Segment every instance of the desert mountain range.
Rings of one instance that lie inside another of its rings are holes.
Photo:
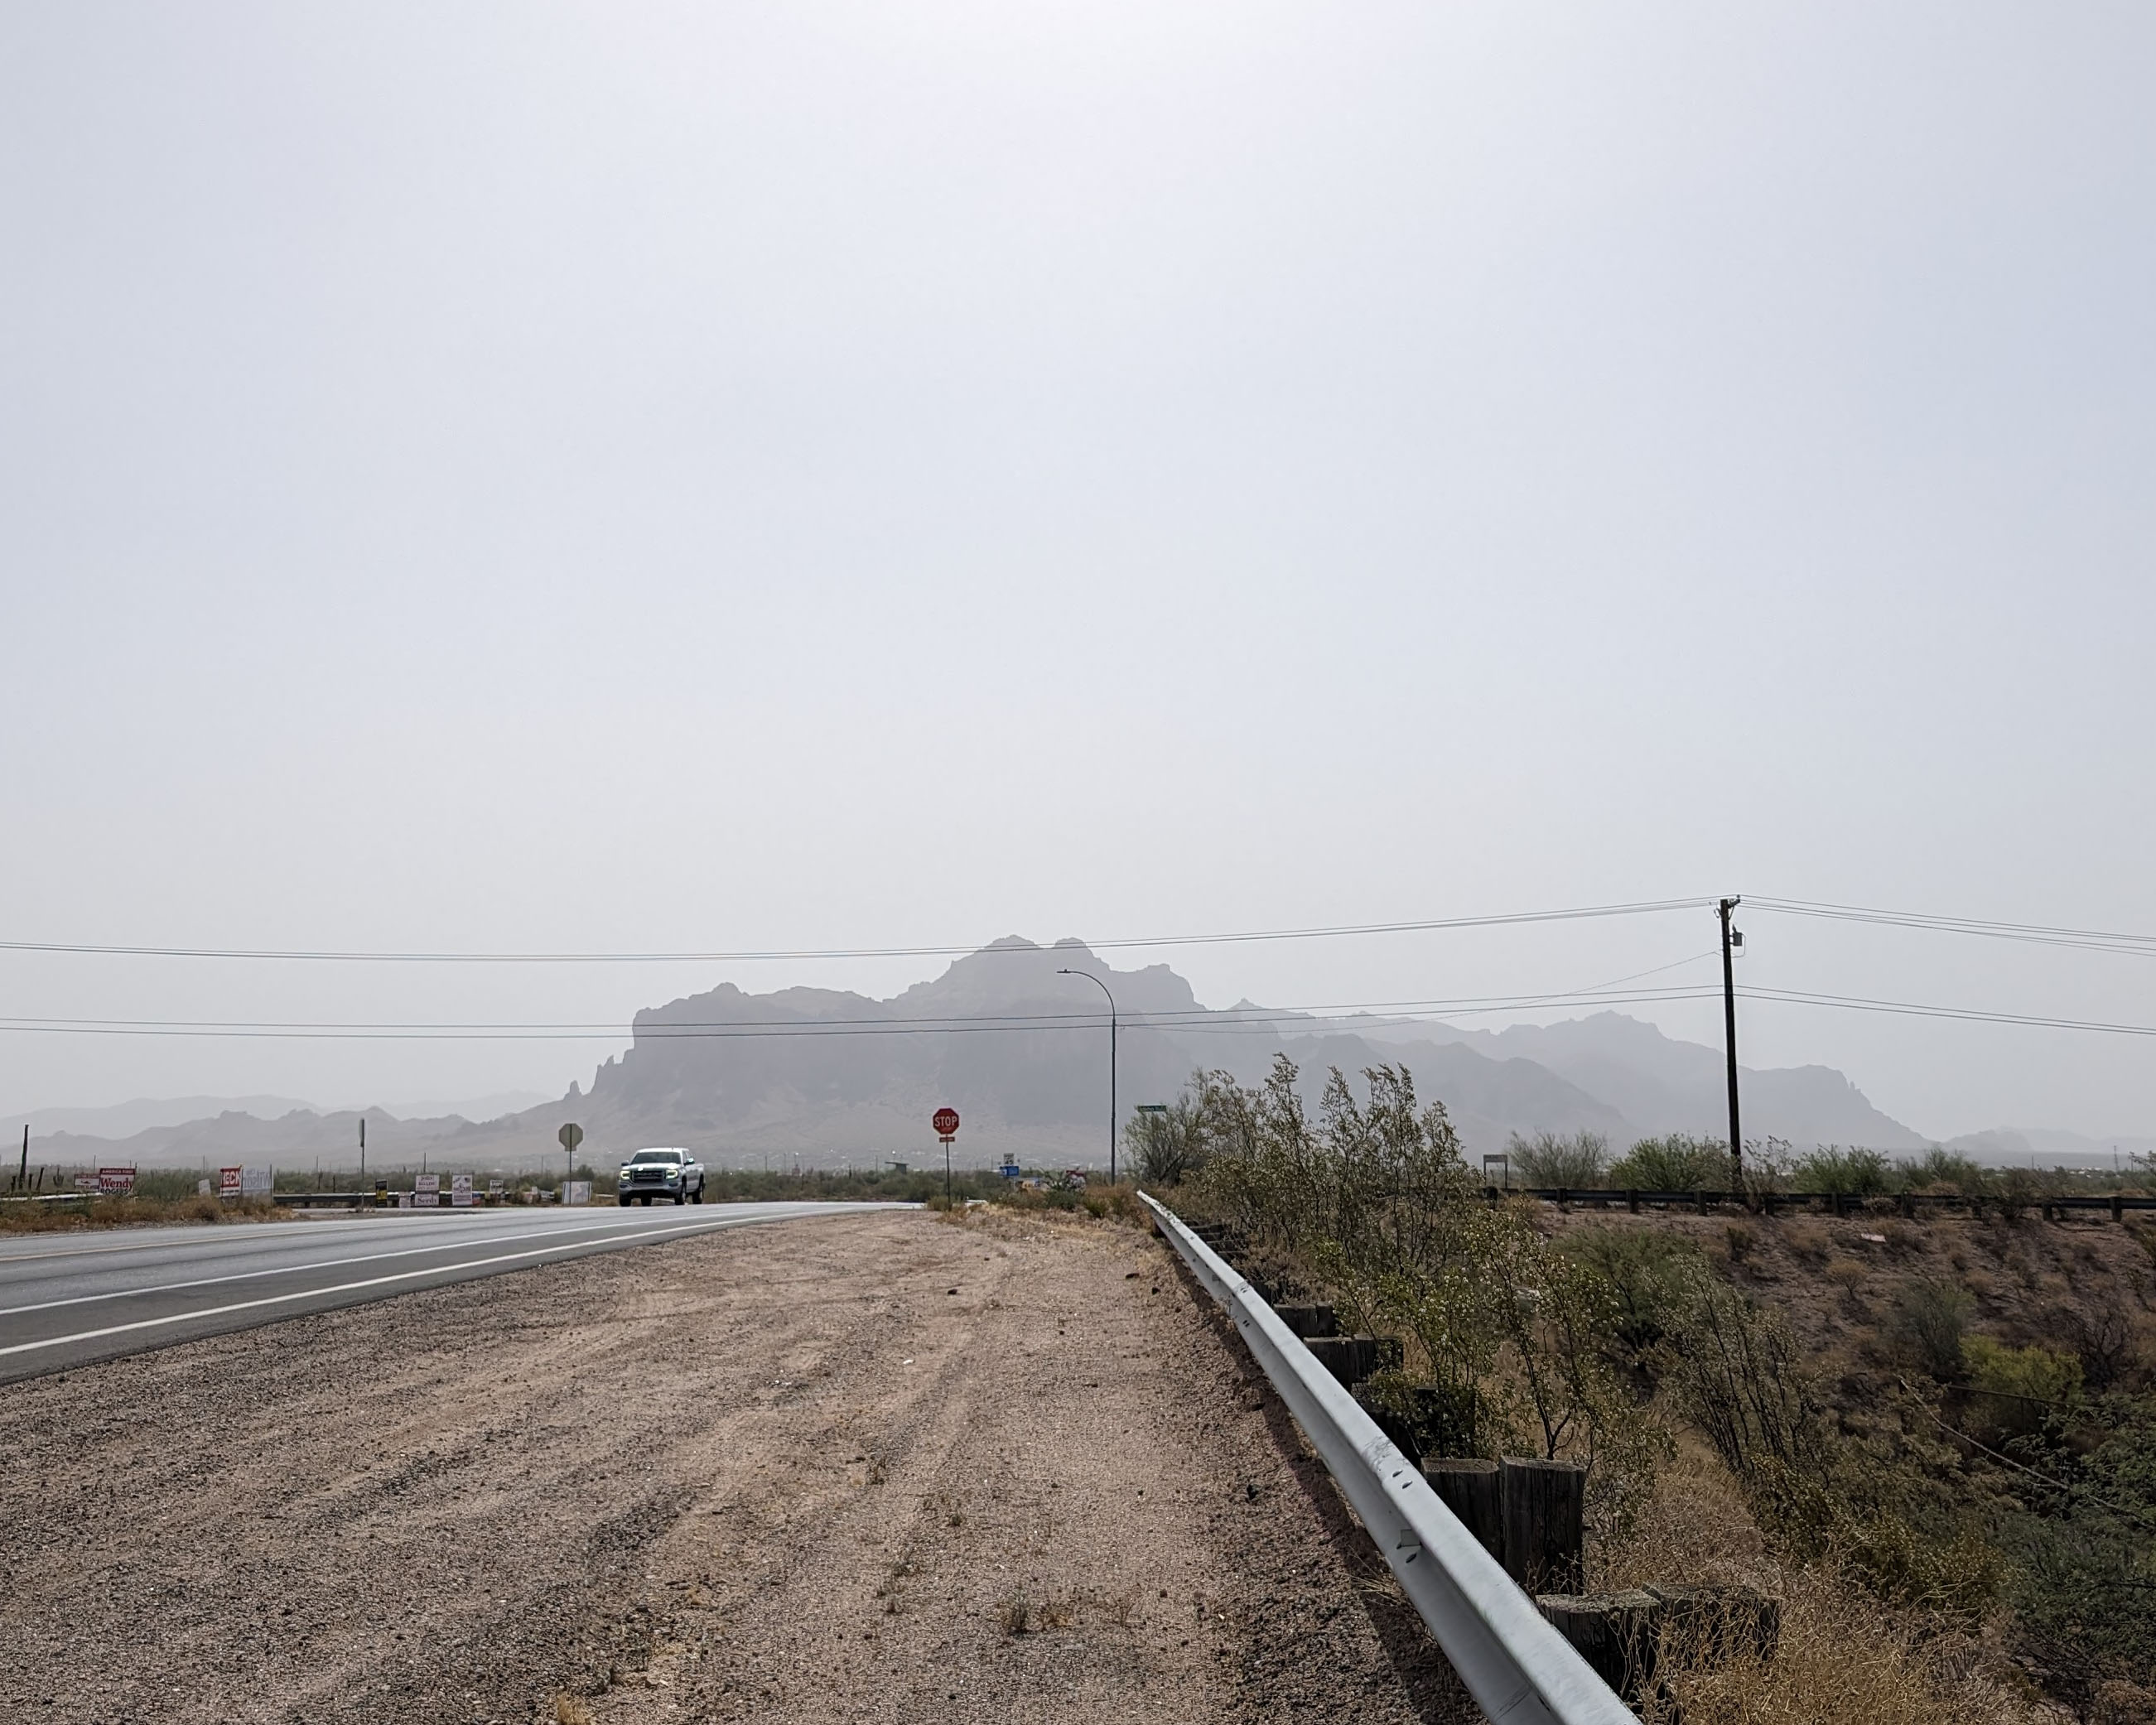
[[[133,1161],[146,1166],[261,1160],[351,1167],[361,1113],[367,1118],[370,1165],[529,1166],[549,1153],[563,1121],[583,1123],[593,1161],[644,1143],[687,1143],[719,1165],[821,1165],[940,1157],[927,1117],[944,1102],[962,1111],[958,1161],[977,1166],[1013,1154],[1027,1163],[1097,1163],[1106,1159],[1108,1034],[1101,991],[1059,968],[1090,972],[1112,988],[1122,1021],[1117,1068],[1120,1109],[1170,1098],[1195,1068],[1222,1068],[1250,1082],[1286,1050],[1313,1097],[1331,1065],[1353,1074],[1383,1060],[1408,1066],[1423,1097],[1445,1101],[1470,1153],[1501,1148],[1511,1132],[1599,1131],[1615,1146],[1665,1132],[1720,1136],[1725,1126],[1722,1054],[1613,1011],[1552,1024],[1486,1031],[1401,1019],[1316,1019],[1242,1004],[1220,1011],[1201,1008],[1186,981],[1165,964],[1116,971],[1076,940],[1043,946],[1011,937],[952,963],[942,974],[884,1001],[844,991],[797,988],[752,995],[729,983],[637,1014],[630,1047],[562,1098],[476,1121],[454,1112],[403,1117],[382,1109],[322,1111],[261,1096],[194,1110],[142,1102],[110,1111],[49,1111],[32,1138],[34,1162]],[[1879,1111],[1837,1070],[1808,1066],[1743,1071],[1747,1135],[1902,1152],[1934,1142]],[[1958,1141],[1990,1160],[2071,1158],[2109,1148],[2065,1133],[2000,1131]]]

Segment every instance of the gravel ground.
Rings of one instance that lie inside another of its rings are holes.
[[[1238,1344],[1159,1245],[1125,1228],[978,1214],[963,1227],[913,1212],[762,1226],[518,1273],[28,1380],[0,1392],[0,1717],[60,1721],[897,1721],[1332,1719],[1397,1725],[1478,1717]]]

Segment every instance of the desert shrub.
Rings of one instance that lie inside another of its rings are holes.
[[[1973,1304],[1968,1293],[1954,1283],[1928,1278],[1907,1283],[1897,1292],[1884,1326],[1887,1337],[1902,1358],[1941,1382],[1953,1381],[1963,1367],[1963,1339]]]
[[[1960,1348],[1969,1392],[1968,1424],[1975,1433],[1995,1442],[2036,1435],[2052,1420],[2065,1420],[2080,1400],[2083,1383],[2079,1358],[2038,1347],[2011,1348],[1983,1334],[1964,1337]]]
[[[1626,1154],[1608,1169],[1607,1180],[1613,1189],[1648,1191],[1687,1192],[1705,1189],[1720,1189],[1726,1186],[1731,1169],[1727,1145],[1722,1142],[1673,1134],[1636,1142]]]
[[[2054,1313],[2046,1326],[2070,1344],[2082,1363],[2083,1383],[2092,1390],[2107,1392],[2139,1373],[2138,1339],[2128,1315],[2116,1304],[2105,1303],[2092,1314],[2071,1307]]]
[[[1662,1347],[1664,1379],[1677,1404],[1740,1481],[1753,1487],[1775,1472],[1799,1473],[1816,1461],[1819,1455],[1818,1409],[1807,1375],[1800,1369],[1794,1341],[1779,1316],[1726,1285],[1703,1281]]]
[[[1513,1133],[1507,1143],[1509,1164],[1519,1183],[1532,1188],[1591,1189],[1600,1187],[1609,1160],[1608,1139],[1602,1134],[1585,1132],[1562,1137],[1543,1131],[1529,1139]]]
[[[1792,1172],[1792,1187],[1795,1191],[1867,1197],[1880,1195],[1890,1189],[1890,1165],[1887,1158],[1877,1152],[1862,1147],[1822,1147],[1798,1159]]]
[[[1626,1366],[1649,1366],[1655,1350],[1696,1299],[1704,1267],[1699,1250],[1687,1239],[1645,1229],[1611,1226],[1584,1228],[1563,1236],[1558,1249],[1590,1267],[1609,1286],[1614,1314],[1611,1334],[1616,1357]]]
[[[1897,1162],[1894,1175],[1904,1189],[1917,1191],[1943,1190],[1965,1196],[1979,1196],[1989,1192],[1994,1183],[1990,1173],[1964,1155],[1933,1145],[1921,1158]]]
[[[1442,1105],[1420,1106],[1406,1070],[1385,1065],[1366,1070],[1363,1101],[1334,1069],[1312,1121],[1299,1101],[1295,1066],[1281,1056],[1262,1086],[1245,1090],[1224,1074],[1202,1075],[1193,1092],[1204,1115],[1209,1159],[1194,1183],[1198,1200],[1244,1230],[1252,1244],[1298,1261],[1354,1327],[1404,1335],[1426,1409],[1441,1413],[1448,1445],[1459,1453],[1490,1455],[1526,1443],[1544,1455],[1574,1457],[1589,1466],[1589,1508],[1599,1528],[1620,1527],[1648,1489],[1665,1440],[1608,1353],[1620,1314],[1611,1284],[1591,1263],[1555,1249],[1533,1226],[1531,1206],[1486,1204]]]
[[[1126,1150],[1137,1178],[1147,1185],[1174,1185],[1202,1169],[1206,1158],[1204,1111],[1197,1096],[1187,1091],[1168,1104],[1163,1111],[1137,1113],[1127,1124],[1123,1135]]]

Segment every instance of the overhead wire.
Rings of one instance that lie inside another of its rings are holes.
[[[2040,924],[1999,922],[1771,897],[1748,897],[1743,901],[1747,911],[1938,932],[1947,932],[2082,950],[2105,951],[2138,956],[2156,956],[2156,936],[2083,929]]]
[[[1035,953],[1055,951],[1055,947],[989,943],[732,951],[490,952],[202,947],[0,939],[0,952],[90,956],[300,962],[481,964],[737,963],[967,956],[996,952]],[[1691,897],[1481,916],[1190,935],[1132,937],[1081,942],[1091,952],[1320,939],[1566,922],[1647,914],[1710,906],[1712,898]]]

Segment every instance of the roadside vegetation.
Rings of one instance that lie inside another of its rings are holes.
[[[1587,1466],[1591,1571],[1603,1586],[1744,1581],[1784,1600],[1783,1640],[1771,1662],[1677,1671],[1662,1702],[1692,1722],[1982,1721],[2070,1717],[2112,1725],[2156,1717],[2156,1230],[2037,1222],[2025,1206],[2046,1178],[1984,1169],[1941,1151],[1907,1163],[1832,1147],[1799,1158],[1777,1146],[1759,1157],[1762,1181],[1861,1199],[1941,1189],[2003,1199],[1984,1218],[1861,1216],[1601,1217],[1485,1192],[1440,1104],[1422,1104],[1405,1069],[1378,1066],[1354,1086],[1336,1070],[1312,1111],[1284,1058],[1261,1086],[1200,1073],[1168,1114],[1143,1117],[1127,1140],[1141,1178],[1188,1216],[1232,1227],[1245,1271],[1287,1296],[1329,1299],[1348,1328],[1394,1338],[1398,1363],[1368,1389],[1428,1454],[1562,1456]],[[1679,1192],[1727,1186],[1727,1147],[1710,1140],[1653,1138],[1616,1156],[1596,1137],[1514,1141],[1514,1185]],[[2050,1189],[2088,1189],[2069,1174]]]

